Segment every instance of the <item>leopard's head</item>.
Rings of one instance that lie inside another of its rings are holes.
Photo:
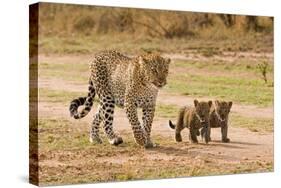
[[[170,61],[172,61],[168,58],[164,58],[162,57],[158,54],[147,54],[145,55],[139,56],[139,62],[143,68],[144,71],[150,83],[151,83],[158,88],[160,88],[167,84],[167,79]]]
[[[204,125],[209,123],[209,117],[210,109],[212,105],[212,101],[204,102],[206,101],[200,101],[199,103],[199,101],[195,99],[194,102],[195,110],[196,114],[200,117],[198,117],[201,123]]]
[[[229,113],[232,106],[232,101],[230,101],[228,102],[215,100],[214,103],[214,109],[216,113],[217,114],[219,119],[223,122],[227,123]]]

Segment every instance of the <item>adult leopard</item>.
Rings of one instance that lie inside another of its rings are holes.
[[[99,136],[99,128],[101,123],[103,123],[103,128],[110,143],[114,145],[122,144],[123,140],[113,129],[113,122],[115,105],[125,108],[126,114],[131,125],[136,143],[145,147],[151,147],[155,146],[151,140],[150,135],[155,110],[156,100],[159,88],[163,87],[167,82],[167,78],[170,60],[169,58],[162,58],[159,54],[155,53],[141,55],[133,58],[128,57],[116,51],[107,51],[96,54],[90,64],[90,75],[88,93],[88,97],[81,97],[72,101],[69,108],[71,114],[75,119],[79,119],[87,115],[91,109],[95,95],[97,95],[99,100],[99,105],[93,121],[90,133],[90,141],[92,142],[103,143]],[[142,119],[143,123],[142,126],[138,119],[137,108],[141,108],[143,113]],[[84,108],[79,113],[78,107],[84,104]]]

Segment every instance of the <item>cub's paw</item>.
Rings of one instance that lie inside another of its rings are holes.
[[[191,140],[189,141],[193,144],[198,144],[198,141],[196,140]]]
[[[221,142],[228,143],[230,142],[230,139],[228,138],[226,138],[221,140],[223,141]]]
[[[177,133],[176,132],[175,137],[176,142],[182,142],[182,139],[181,134]]]
[[[209,136],[208,138],[204,138],[205,143],[208,144],[211,140],[211,138]]]
[[[118,146],[118,145],[123,143],[123,141],[122,137],[119,137],[119,136],[109,141],[110,143],[111,144],[117,146]]]

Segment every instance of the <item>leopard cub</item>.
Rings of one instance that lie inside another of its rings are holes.
[[[221,101],[215,100],[211,108],[210,115],[210,127],[213,128],[221,128],[222,142],[230,142],[230,140],[227,136],[228,132],[228,117],[233,103],[232,102],[232,101],[227,102],[225,101]],[[207,129],[203,128],[201,130],[201,136],[204,137],[206,136]],[[210,136],[211,132],[211,128],[208,132],[209,136],[209,140],[211,141],[211,137]]]
[[[182,140],[181,132],[184,128],[188,128],[190,133],[189,138],[192,143],[198,143],[197,136],[199,136],[199,129],[204,128],[205,131],[206,129],[206,133],[210,130],[209,117],[210,109],[212,105],[212,101],[205,102],[203,101],[199,102],[199,101],[195,99],[194,101],[194,105],[193,107],[189,106],[186,106],[180,109],[179,112],[177,121],[176,125],[173,124],[171,120],[169,120],[169,126],[173,129],[175,129],[175,139],[177,142],[181,142]],[[209,134],[206,134],[205,135],[205,143],[209,143]]]

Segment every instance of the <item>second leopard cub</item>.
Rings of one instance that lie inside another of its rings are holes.
[[[184,128],[188,128],[190,133],[189,138],[192,143],[198,143],[197,136],[199,136],[199,129],[204,127],[207,132],[205,133],[208,133],[210,129],[209,119],[209,115],[210,109],[212,105],[212,101],[204,102],[203,101],[199,102],[199,101],[195,99],[194,102],[194,107],[192,107],[186,106],[180,109],[177,122],[175,126],[170,119],[169,121],[169,126],[173,129],[175,129],[175,139],[177,142],[181,142],[182,140],[181,132]],[[204,134],[205,136],[205,142],[208,143],[209,141],[209,134]]]
[[[222,142],[226,142],[224,143],[230,142],[230,140],[228,137],[228,117],[233,103],[232,102],[232,101],[227,102],[225,101],[221,101],[215,100],[211,108],[210,115],[210,128],[221,128],[221,133],[222,137],[221,138]],[[206,136],[205,134],[207,129],[203,128],[201,130],[201,134],[202,138]],[[208,130],[209,138],[208,140],[211,141],[211,136],[210,138],[211,130],[212,129]]]

